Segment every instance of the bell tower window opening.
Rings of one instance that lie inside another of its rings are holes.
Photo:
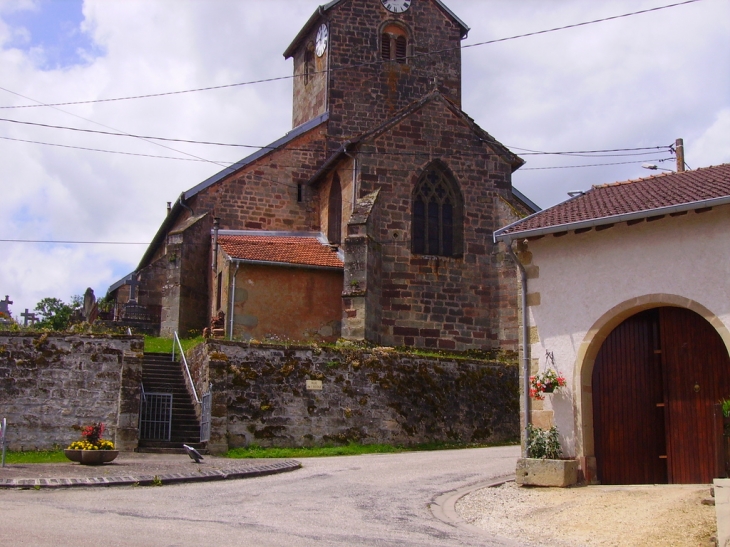
[[[305,51],[304,56],[304,83],[307,84],[311,81],[315,72],[315,59],[314,48],[313,44],[309,44]]]
[[[412,253],[419,254],[453,257],[461,256],[463,252],[462,230],[463,202],[457,184],[437,166],[433,165],[427,169],[419,180],[414,190],[412,208]]]
[[[388,61],[395,61],[401,64],[405,64],[408,56],[408,36],[405,30],[397,24],[388,24],[383,30],[381,36],[381,55],[383,60]]]
[[[328,204],[328,217],[327,236],[330,244],[337,245],[341,245],[342,219],[342,195],[340,179],[336,172],[333,177],[330,189]]]

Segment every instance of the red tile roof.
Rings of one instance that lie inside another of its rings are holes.
[[[321,242],[315,237],[291,236],[251,235],[219,235],[218,243],[227,255],[234,259],[297,265],[338,268],[342,270],[344,266],[337,254],[330,246]]]
[[[676,173],[668,173],[640,179],[595,186],[583,194],[499,230],[494,234],[497,239],[510,239],[510,235],[524,232],[546,230],[551,232],[575,229],[577,224],[593,222],[595,224],[610,223],[612,217],[631,214],[648,217],[658,209],[679,206],[689,209],[703,207],[703,202],[730,197],[730,163],[721,165]]]

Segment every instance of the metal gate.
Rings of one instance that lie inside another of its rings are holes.
[[[208,393],[202,396],[201,405],[201,415],[200,438],[200,442],[207,442],[210,440],[211,418],[212,397],[212,393],[210,390]]]
[[[139,436],[140,440],[170,441],[171,437],[171,429],[173,397],[172,393],[146,393],[142,387],[140,406],[140,413]]]

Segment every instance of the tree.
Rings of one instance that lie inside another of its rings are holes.
[[[62,331],[67,329],[71,323],[75,312],[81,309],[82,298],[79,296],[72,296],[70,304],[64,303],[61,299],[50,297],[44,298],[36,304],[35,311],[41,316],[41,320],[35,324],[35,328],[47,328],[56,331]]]

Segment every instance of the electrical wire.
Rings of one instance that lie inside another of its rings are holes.
[[[9,119],[0,117],[0,122],[5,122],[54,129],[68,130],[69,131],[150,140],[158,140],[191,144],[210,145],[225,147],[238,147],[262,150],[273,150],[283,146],[266,146],[215,142],[173,138],[94,130]],[[671,149],[673,145],[662,146],[623,148],[598,150],[558,151],[541,151],[511,146],[506,147],[512,150],[521,150],[520,155],[560,155],[580,157],[619,157],[655,154],[657,150]],[[408,156],[429,155],[429,152],[405,152],[397,151],[373,152],[361,151],[360,154],[377,155],[397,155]],[[322,147],[310,148],[286,147],[288,151],[319,152]],[[640,153],[614,154],[607,154],[611,152],[632,152],[645,151]],[[171,158],[160,156],[165,159],[186,159],[184,158]],[[9,138],[9,140],[22,140]],[[202,159],[198,161],[208,161]]]
[[[184,158],[165,156],[159,156],[146,154],[125,152],[66,145],[5,137],[0,136],[0,139],[21,142],[88,151],[134,156],[158,159],[165,159],[181,161],[200,162],[204,162],[207,160],[200,160],[192,158]],[[609,163],[566,166],[543,167],[537,168],[521,168],[520,171],[575,168],[601,166],[641,163],[647,161],[668,161],[673,158],[666,159],[645,159],[633,161]],[[297,185],[291,184],[254,174],[253,177],[263,180],[292,188],[297,188]],[[300,165],[293,165],[277,163],[277,166],[289,168],[300,168]],[[389,172],[398,172],[409,173],[413,170],[404,169],[402,170],[389,168]],[[460,169],[459,172],[465,173],[482,171],[474,169]],[[611,156],[581,156],[584,157],[613,157]],[[227,168],[233,166],[237,162],[230,162]],[[332,167],[327,171],[333,171],[337,169]]]
[[[125,133],[120,130],[81,116],[61,109],[53,105],[49,105],[35,99],[28,97],[16,92],[0,87],[1,90],[14,94],[37,103],[41,105],[48,106],[58,111],[108,129],[121,133]],[[142,138],[139,139],[149,143],[175,152],[224,167],[225,166],[189,153],[178,150],[160,143]]]
[[[87,244],[110,245],[148,245],[151,243],[135,242],[127,242],[105,241],[81,241],[59,240],[44,240],[22,239],[0,239],[0,242],[27,243],[72,244]]]
[[[664,162],[671,160],[675,158],[666,158],[662,159],[646,159],[633,161],[621,162],[606,163],[594,164],[576,165],[564,166],[542,167],[528,168],[521,168],[519,172],[526,171],[543,170],[576,168],[593,167],[601,166],[620,165],[632,164],[641,163],[648,161]]]
[[[457,50],[472,48],[565,30],[662,10],[698,2],[703,0],[684,0],[684,1],[666,5],[578,23],[491,40],[428,52],[410,55],[406,57],[407,60],[431,56],[439,55]],[[292,79],[304,76],[304,74],[268,78],[242,82],[175,91],[113,98],[30,105],[1,106],[0,109],[36,108],[43,106],[52,107],[113,102],[151,98],[209,91]],[[379,60],[368,62],[348,65],[344,65],[310,73],[308,76],[365,67],[374,65],[389,64],[397,62],[393,60]]]
[[[5,140],[34,144],[80,150],[106,153],[150,158],[161,159],[165,159],[194,162],[204,162],[209,163],[210,161],[205,159],[189,158],[184,158],[168,156],[161,156],[148,154],[99,149],[77,146],[52,143],[8,137],[0,136],[0,139]],[[221,162],[214,162],[218,165],[225,165]],[[236,162],[231,162],[229,166],[235,163]]]

